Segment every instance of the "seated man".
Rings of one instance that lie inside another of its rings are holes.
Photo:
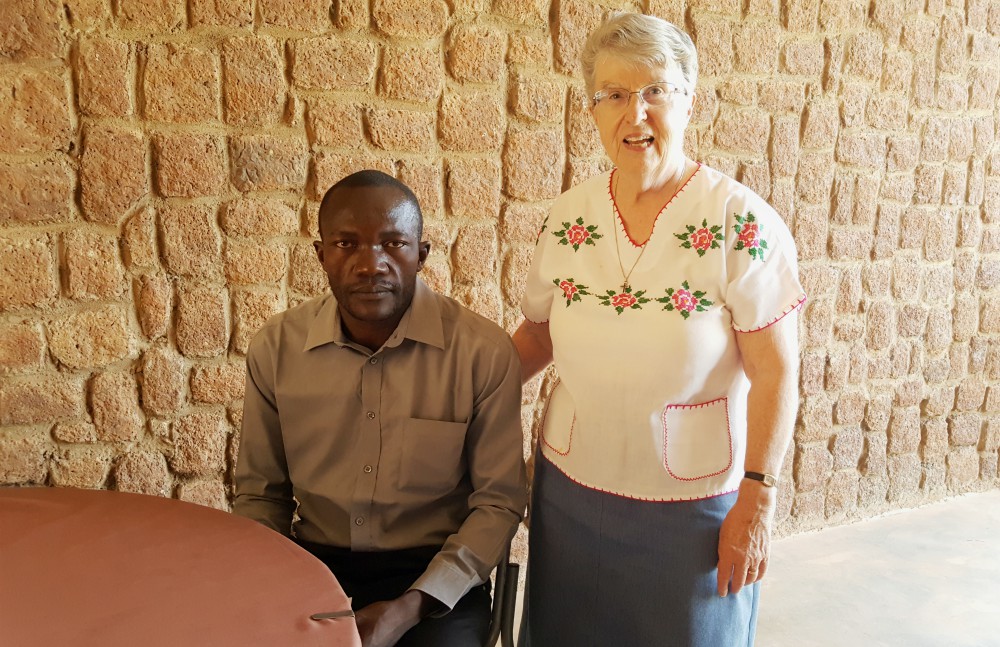
[[[328,565],[352,600],[364,646],[480,646],[488,631],[491,599],[485,581],[502,556],[525,510],[526,488],[520,426],[520,366],[513,344],[503,329],[428,288],[418,277],[431,245],[422,241],[422,216],[413,191],[389,175],[364,170],[344,178],[325,194],[319,212],[320,239],[314,246],[333,293],[307,301],[270,319],[252,341],[247,356],[247,378],[234,510],[294,539]]]

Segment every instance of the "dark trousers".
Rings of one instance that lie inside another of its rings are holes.
[[[352,608],[356,611],[372,603],[396,598],[403,594],[425,570],[432,559],[439,551],[440,547],[423,547],[394,551],[372,552],[353,552],[348,549],[334,547],[298,540],[299,545],[321,560],[335,576],[347,595],[352,598]],[[427,617],[404,635],[396,647],[482,647],[489,630],[491,603],[489,584],[485,583],[470,590],[455,606],[452,611],[441,617]]]

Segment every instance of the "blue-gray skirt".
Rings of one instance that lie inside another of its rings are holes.
[[[736,499],[735,492],[698,501],[648,502],[596,491],[575,483],[539,454],[534,479],[524,626],[520,647],[744,647],[753,645],[760,584],[744,588],[739,594],[720,598],[717,593],[718,536],[722,521]]]

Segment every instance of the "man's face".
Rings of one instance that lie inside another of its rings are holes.
[[[412,300],[415,288],[416,275],[426,259],[430,245],[419,240],[420,221],[417,211],[401,192],[393,188],[373,186],[339,189],[322,209],[320,220],[320,241],[314,243],[318,258],[328,278],[331,289],[336,298],[347,333],[357,342],[374,336],[384,341],[396,326]]]

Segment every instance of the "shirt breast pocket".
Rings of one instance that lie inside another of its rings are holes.
[[[400,489],[427,494],[444,494],[454,489],[466,472],[466,463],[463,450],[467,425],[463,423],[412,418],[406,421],[400,449],[399,483]]]
[[[726,473],[733,465],[733,447],[728,412],[728,399],[723,397],[707,402],[690,405],[667,405],[662,413],[663,433],[663,466],[673,478],[683,481],[693,481]]]

